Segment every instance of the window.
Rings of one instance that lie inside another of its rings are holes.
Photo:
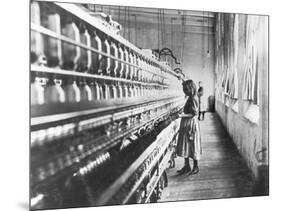
[[[225,104],[226,106],[230,106],[230,104],[233,109],[233,102],[235,106],[235,104],[238,98],[238,84],[237,67],[238,45],[238,16],[233,14],[234,15],[229,15],[228,19],[229,21],[227,33],[227,37],[226,48],[227,50],[225,56],[225,61],[226,65],[223,76],[222,87],[224,88],[225,100]],[[237,104],[235,107],[235,111],[237,110],[238,106]]]
[[[245,53],[246,59],[245,64],[243,86],[243,100],[248,101],[249,105],[244,115],[247,119],[253,123],[257,124],[259,119],[258,95],[258,49],[259,45],[257,37],[258,31],[257,31],[259,20],[258,16],[248,16],[247,20],[246,43],[246,55]]]
[[[248,17],[247,25],[248,25],[247,29],[246,40],[247,44],[246,51],[245,72],[244,74],[243,93],[243,99],[246,100],[250,101],[254,104],[258,105],[258,73],[257,69],[258,65],[257,52],[257,48],[258,44],[256,39],[256,31],[257,21],[258,17],[256,17],[250,16],[252,17]]]
[[[237,99],[238,97],[238,80],[237,71],[238,53],[238,45],[239,41],[238,26],[238,16],[237,14],[234,16],[233,25],[232,42],[231,48],[232,52],[231,63],[232,68],[230,82],[230,89],[229,94],[232,99]]]
[[[218,22],[217,26],[218,28],[217,43],[219,43],[219,47],[217,50],[217,59],[216,63],[217,67],[216,74],[217,72],[217,81],[218,99],[222,102],[227,106],[230,106],[230,101],[237,100],[238,96],[238,82],[237,69],[238,47],[238,39],[239,41],[238,32],[238,15],[232,14],[234,15],[228,14],[230,15],[218,16]]]

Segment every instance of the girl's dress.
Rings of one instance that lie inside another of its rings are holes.
[[[200,87],[198,91],[199,108],[199,112],[203,112],[206,111],[206,104],[207,100],[206,99],[203,91],[203,87]]]
[[[194,97],[189,97],[186,102],[185,106],[184,107],[184,114],[191,114],[194,116],[192,117],[183,117],[181,120],[180,126],[177,143],[176,151],[178,156],[186,158],[188,157],[192,158],[196,160],[199,160],[202,153],[201,144],[201,139],[198,120],[198,102],[196,98]]]

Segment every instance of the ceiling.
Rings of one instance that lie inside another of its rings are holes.
[[[100,5],[88,4],[83,6],[87,7],[91,12],[102,12],[111,15],[112,19],[118,22],[124,27],[132,27],[135,25],[142,23],[146,23],[160,25],[160,16],[162,23],[169,27],[169,25],[173,24],[174,29],[179,28],[180,31],[184,25],[186,32],[203,33],[207,33],[209,34],[214,32],[215,13],[211,12],[197,11],[177,10],[171,9],[146,8],[136,7],[130,7],[107,5]]]

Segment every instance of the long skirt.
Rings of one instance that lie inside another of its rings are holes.
[[[206,100],[205,96],[201,96],[197,99],[199,99],[199,111],[202,112],[206,111],[207,107],[206,103],[207,105],[207,98]]]
[[[178,137],[176,149],[177,155],[181,157],[188,158],[188,157],[196,160],[200,160],[200,157],[202,153],[201,144],[201,139],[199,125],[198,121],[197,116],[195,116],[191,118],[187,117],[182,118],[181,120]]]

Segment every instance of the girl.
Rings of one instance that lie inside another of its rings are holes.
[[[201,140],[198,121],[198,108],[197,91],[195,83],[191,80],[183,81],[183,91],[188,98],[184,107],[184,114],[180,115],[181,120],[178,138],[176,150],[178,156],[185,158],[185,164],[182,169],[178,170],[179,174],[187,173],[188,175],[195,174],[199,172],[198,163],[199,158],[200,160],[201,150]],[[193,169],[191,169],[189,162],[189,158],[193,158]]]
[[[201,120],[200,116],[201,117],[202,114],[202,120],[204,120],[204,116],[206,111],[206,106],[205,104],[206,100],[204,94],[203,86],[202,85],[202,81],[199,81],[198,97],[199,101],[199,113],[198,120]]]

